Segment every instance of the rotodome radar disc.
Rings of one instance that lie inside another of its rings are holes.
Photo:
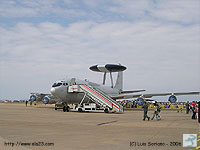
[[[126,70],[126,67],[121,65],[111,64],[107,64],[105,65],[95,65],[90,67],[89,69],[93,71],[100,72],[118,72]]]

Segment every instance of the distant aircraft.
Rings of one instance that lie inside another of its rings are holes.
[[[165,96],[169,95],[169,101],[172,103],[176,102],[177,99],[176,96],[181,95],[187,95],[200,94],[200,92],[183,92],[175,93],[169,92],[165,93],[145,94],[136,94],[134,93],[146,91],[145,90],[141,90],[123,91],[123,72],[127,68],[119,64],[108,64],[104,65],[95,65],[89,68],[90,70],[104,73],[103,80],[103,84],[99,84],[85,80],[81,80],[79,79],[73,78],[57,81],[53,84],[51,90],[51,94],[31,93],[30,100],[33,101],[41,101],[45,104],[51,104],[59,102],[64,104],[63,111],[69,111],[69,104],[79,104],[79,111],[82,111],[82,103],[90,103],[92,102],[96,104],[105,108],[105,112],[113,111],[114,112],[123,112],[123,106],[116,102],[117,99],[124,99],[137,98],[136,102],[140,105],[143,105],[146,98],[150,98],[154,96]],[[105,86],[106,76],[109,72],[111,81],[111,86]],[[112,72],[118,72],[117,78],[115,84],[113,83]]]

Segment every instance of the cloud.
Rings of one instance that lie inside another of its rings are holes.
[[[57,19],[64,20],[66,21],[61,21],[69,24],[73,22],[84,20],[90,21],[92,20],[97,22],[124,21],[150,20],[161,22],[172,22],[183,24],[192,24],[194,23],[199,24],[200,19],[200,15],[199,11],[200,7],[200,2],[197,0],[181,0],[166,1],[160,0],[142,0],[138,1],[134,0],[114,0],[110,1],[102,0],[95,0],[97,1],[87,0],[82,1],[76,0],[73,1],[69,0],[59,0],[55,1],[51,0],[46,1],[36,0],[31,0],[27,1],[23,0],[19,1],[8,1],[4,0],[0,2],[0,16],[8,22],[10,18],[21,18],[21,20],[29,18],[31,22],[41,22],[41,20],[48,20],[57,21]]]
[[[127,0],[126,1],[120,0],[115,0],[117,1],[112,1],[116,4],[112,6],[111,6],[109,10],[116,13],[124,15],[128,15],[126,16],[136,18],[140,17],[144,17],[146,15],[146,11],[150,10],[152,8],[153,4],[153,2],[148,0],[135,1]]]
[[[98,73],[93,73],[87,69],[93,64],[120,63],[128,67],[127,71],[124,72],[125,82],[125,89],[146,89],[151,92],[199,90],[200,74],[199,66],[200,64],[200,55],[199,51],[200,47],[199,18],[199,0],[186,1],[172,0],[174,1],[146,0],[135,1],[131,0],[114,0],[110,1],[102,0],[98,0],[94,1],[88,0],[81,1],[77,0],[50,0],[46,1],[36,0],[18,0],[12,1],[2,0],[0,3],[0,34],[2,35],[0,41],[0,66],[1,76],[0,80],[1,84],[0,95],[5,98],[28,97],[30,92],[38,91],[48,93],[52,83],[58,79],[65,78],[66,75],[89,79],[96,82],[101,82],[103,76]]]
[[[15,17],[23,17],[27,16],[32,17],[37,15],[38,8],[34,9],[30,7],[27,7],[23,5],[20,5],[18,2],[14,1],[8,1],[4,0],[0,2],[1,6],[0,4],[0,14],[1,14],[0,16],[2,17],[6,17],[10,18]],[[32,4],[33,6],[33,3]]]
[[[125,89],[146,89],[152,92],[175,91],[181,91],[196,90],[200,89],[199,84],[200,79],[199,60],[199,50],[200,46],[199,42],[199,34],[198,25],[185,26],[168,24],[157,23],[149,21],[143,21],[135,23],[125,22],[111,22],[101,23],[84,21],[73,23],[67,26],[62,26],[58,23],[44,22],[39,24],[23,23],[18,23],[16,26],[8,28],[1,27],[0,32],[2,36],[1,41],[1,61],[1,94],[8,99],[11,90],[13,97],[22,97],[26,93],[27,98],[30,92],[48,92],[51,85],[55,80],[65,78],[66,75],[78,77],[83,79],[87,78],[93,81],[101,83],[102,74],[93,73],[87,69],[93,64],[120,63],[128,67],[128,70],[124,72],[125,82]]]
[[[51,0],[45,1],[37,0],[33,0],[25,1],[27,0],[13,1],[6,1],[4,0],[0,2],[0,16],[4,18],[39,18],[52,17],[53,14],[55,16],[59,16],[64,18],[68,17],[69,18],[76,17],[80,17],[84,15],[87,15],[81,9],[77,8],[72,8],[68,5],[62,1],[55,1]],[[62,6],[64,5],[65,7]]]
[[[111,6],[110,6],[109,10],[123,17],[135,20],[154,19],[161,22],[164,21],[174,22],[181,23],[189,24],[190,23],[198,23],[199,25],[200,19],[200,12],[199,14],[200,6],[200,2],[197,0],[188,1],[186,0],[181,1],[177,0],[169,1],[158,0],[154,1],[144,0],[137,1],[129,0],[123,1],[125,0],[115,0],[112,2],[116,4]]]
[[[200,21],[200,11],[199,13],[200,7],[200,1],[196,0],[190,1],[185,0],[183,1],[174,0],[176,1],[158,1],[158,3],[156,3],[156,9],[152,9],[151,11],[151,15],[158,18],[165,20],[174,21],[185,23],[199,23]]]

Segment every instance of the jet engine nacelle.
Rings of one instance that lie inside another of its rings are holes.
[[[143,97],[140,97],[136,99],[136,103],[140,106],[142,106],[144,104],[145,100]]]
[[[44,96],[42,100],[43,103],[46,104],[55,104],[56,103],[55,99],[51,96]]]
[[[175,103],[177,101],[177,97],[175,95],[171,95],[168,100],[169,101],[172,103]]]
[[[38,99],[40,98],[35,94],[33,94],[31,95],[29,100],[32,101],[32,102],[37,100]]]

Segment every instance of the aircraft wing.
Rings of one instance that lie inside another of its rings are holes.
[[[116,96],[111,96],[111,98],[116,100],[117,99],[125,99],[136,98],[141,96],[141,94],[134,95],[130,94],[124,95],[126,94],[122,95],[116,95],[118,96],[114,95]]]
[[[42,97],[47,95],[51,95],[50,94],[38,93],[36,92],[34,93],[33,92],[29,94],[33,95],[34,94],[38,96]]]
[[[121,91],[120,94],[130,93],[143,92],[146,90],[134,90],[132,91]]]
[[[199,95],[200,93],[200,92],[177,92],[173,93],[171,92],[168,92],[164,93],[160,93],[146,94],[126,94],[128,95],[123,94],[125,95],[111,96],[113,99],[124,99],[137,98],[141,96],[145,98],[152,98],[154,96],[164,96],[173,95],[177,96],[184,95]]]

